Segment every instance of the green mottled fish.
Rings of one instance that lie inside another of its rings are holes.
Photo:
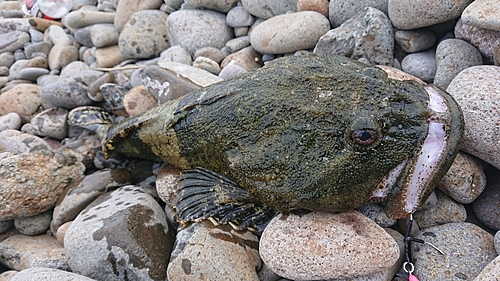
[[[210,219],[217,223],[230,223],[237,228],[263,224],[273,213],[304,209],[323,212],[333,212],[357,208],[367,203],[385,201],[385,211],[392,219],[405,217],[417,210],[452,163],[459,147],[463,133],[464,122],[460,108],[449,94],[434,86],[421,86],[414,82],[389,79],[383,70],[340,56],[306,55],[276,59],[260,69],[204,88],[139,115],[110,126],[100,126],[100,131],[105,133],[103,148],[106,155],[117,152],[130,156],[164,161],[186,171],[180,176],[177,203],[178,218],[183,222]]]

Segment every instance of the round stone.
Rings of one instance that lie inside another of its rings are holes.
[[[248,13],[243,6],[235,6],[227,13],[226,20],[227,24],[232,27],[247,27],[252,25],[254,21],[255,20],[253,16]]]
[[[472,204],[474,212],[479,220],[488,227],[496,231],[500,229],[500,194],[499,190],[500,184],[500,176],[496,175],[492,175],[487,178],[488,180],[485,190],[481,194]]]
[[[187,65],[191,65],[192,64],[192,60],[191,56],[183,47],[179,46],[172,46],[161,53],[160,60],[158,61],[172,61],[182,63]]]
[[[192,8],[197,9],[203,9],[212,10],[220,12],[226,13],[237,4],[238,0],[185,0],[185,3],[189,4]]]
[[[125,109],[130,116],[134,116],[144,112],[157,106],[158,102],[147,90],[144,85],[140,85],[133,88],[126,93],[124,97],[123,102]]]
[[[36,85],[28,84],[20,84],[15,86],[11,89],[5,92],[0,95],[0,114],[5,115],[11,112],[17,113],[21,118],[24,123],[29,122],[34,115],[40,111],[40,107],[41,103],[40,95],[41,87]]]
[[[163,0],[143,0],[139,1],[133,0],[121,0],[117,1],[116,10],[116,17],[114,17],[114,25],[118,31],[121,31],[123,27],[132,16],[135,13],[142,10],[157,10],[163,4]]]
[[[287,13],[293,12],[297,12],[297,4],[298,0],[284,0],[280,1],[270,0],[263,0],[259,1],[249,0],[242,0],[241,2],[246,11],[247,11],[254,16],[258,18],[267,19],[271,18],[275,16]]]
[[[461,16],[462,20],[465,24],[481,28],[492,30],[500,31],[500,2],[496,0],[475,0],[464,10]]]
[[[34,116],[31,121],[32,126],[35,133],[40,136],[45,136],[60,140],[67,137],[68,126],[67,122],[68,110],[61,108],[49,108]]]
[[[424,81],[429,83],[433,81],[436,71],[436,62],[435,51],[431,49],[428,51],[410,54],[408,55],[402,60],[401,65],[402,70],[407,73],[417,77]]]
[[[434,46],[436,40],[436,36],[431,32],[427,30],[423,29],[424,30],[397,30],[394,35],[395,36],[395,40],[401,47],[405,51],[409,53],[413,53],[422,51]]]
[[[12,112],[10,113],[5,114],[7,115],[0,116],[0,132],[6,130],[18,130],[21,126],[21,118],[18,113]]]
[[[106,47],[118,44],[119,34],[118,30],[116,28],[113,24],[97,24],[92,26],[91,25],[90,34],[90,38],[93,45],[94,46],[99,48]]]

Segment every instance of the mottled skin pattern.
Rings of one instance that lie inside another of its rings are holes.
[[[256,71],[208,87],[112,126],[105,141],[105,152],[117,151],[126,155],[164,161],[184,169],[203,167],[230,178],[266,205],[283,212],[301,208],[318,211],[339,211],[358,207],[369,201],[375,187],[388,172],[407,158],[417,153],[427,134],[429,111],[427,107],[429,97],[423,88],[412,82],[391,80],[382,70],[342,57],[302,56],[279,59]],[[377,137],[371,144],[360,144],[352,136],[356,130],[375,132]]]

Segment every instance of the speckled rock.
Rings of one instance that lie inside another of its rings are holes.
[[[416,222],[421,229],[425,229],[433,226],[440,225],[448,223],[460,222],[464,222],[467,217],[467,213],[465,207],[461,204],[454,201],[446,195],[441,192],[437,191],[435,193],[437,197],[437,204],[429,208],[424,210],[420,210],[414,213],[414,217]]]
[[[496,231],[500,229],[500,176],[496,175],[487,175],[487,182],[485,190],[481,194],[472,204],[474,212],[478,219],[487,226],[491,228]]]
[[[104,280],[166,280],[166,269],[173,242],[173,236],[169,229],[163,210],[154,199],[141,188],[133,186],[126,186],[101,196],[83,210],[66,231],[64,246],[71,270],[95,279]]]
[[[14,52],[15,50],[23,48],[26,43],[30,41],[30,36],[27,32],[23,32],[14,30],[6,33],[1,33],[0,36],[0,53],[9,52]]]
[[[486,176],[482,165],[479,160],[472,156],[461,152],[459,152],[450,168],[443,178],[438,183],[437,188],[445,193],[456,201],[464,204],[468,204],[472,202],[482,193],[486,186]]]
[[[433,49],[423,52],[415,53],[405,56],[401,63],[401,67],[403,71],[415,76],[419,78],[424,81],[429,83],[433,81],[436,71],[436,58],[435,51]]]
[[[163,1],[161,0],[145,0],[141,1],[131,0],[121,0],[117,2],[116,11],[116,16],[114,19],[114,24],[118,31],[121,31],[123,27],[129,20],[132,16],[135,13],[142,10],[151,10],[158,9],[162,5]]]
[[[94,134],[89,136],[84,136],[77,139],[66,139],[64,143],[61,147],[57,149],[57,152],[66,155],[70,155],[75,157],[76,159],[84,164],[86,168],[90,169],[94,169],[94,159],[98,151],[102,151],[102,147],[99,139]],[[77,132],[72,133],[71,127],[68,131],[68,136],[73,137],[82,132],[72,129]]]
[[[43,213],[34,216],[23,218],[14,219],[14,223],[17,230],[22,234],[31,236],[38,235],[45,233],[49,229],[50,223],[52,216],[52,209]]]
[[[180,174],[181,170],[172,166],[164,165],[159,172],[156,179],[156,187],[158,195],[161,200],[166,203],[165,210],[168,219],[172,222],[176,222],[176,212],[174,208],[177,194],[177,180]]]
[[[168,268],[168,280],[184,281],[193,280],[223,280],[234,281],[238,280],[253,281],[259,281],[256,270],[261,264],[258,251],[258,238],[253,234],[247,231],[243,232],[236,232],[228,225],[216,227],[210,226],[209,223],[196,223],[182,230],[177,234],[176,241],[170,262]]]
[[[242,4],[245,9],[251,14],[258,18],[267,19],[279,15],[291,12],[297,12],[297,4],[298,0],[286,0],[282,1],[266,0],[261,1],[245,0],[241,0]]]
[[[488,281],[498,279],[498,276],[500,276],[500,256],[497,256],[494,260],[489,263],[474,280],[475,281]]]
[[[80,281],[95,281],[95,280],[84,276],[62,270],[50,268],[40,267],[35,267],[31,268],[28,268],[19,272],[9,280],[12,281],[23,281],[30,280],[47,281],[57,280]]]
[[[0,256],[0,262],[13,269],[18,270],[22,270],[33,267],[42,267],[69,270],[68,261],[64,249],[54,237],[46,235],[28,236],[19,234],[8,238],[1,242],[0,243],[0,252],[3,252]]]
[[[496,124],[500,124],[500,116],[496,113],[500,107],[500,67],[496,66],[483,65],[468,68],[458,74],[452,81],[448,87],[447,90],[456,100],[462,109],[465,121],[465,132],[461,149],[487,162],[500,169],[500,136],[500,132],[497,128]]]
[[[160,57],[159,62],[172,61],[182,63],[188,65],[192,65],[192,60],[191,56],[183,47],[179,46],[173,46],[169,48],[162,52]]]
[[[185,3],[189,4],[192,8],[198,9],[202,9],[213,10],[221,12],[226,13],[237,4],[238,0],[185,0]]]
[[[123,86],[113,83],[104,83],[98,88],[103,97],[103,102],[102,106],[106,111],[115,113],[117,115],[126,115],[125,108],[123,102],[124,97],[128,90]]]
[[[192,91],[199,89],[200,87],[181,77],[176,76],[175,74],[165,69],[158,66],[153,65],[145,68],[142,73],[142,77],[143,83],[149,93],[155,97],[159,104],[165,103],[166,101],[174,99],[184,95]],[[160,62],[163,64],[164,62]]]
[[[169,47],[165,23],[167,20],[167,14],[158,10],[145,10],[134,13],[127,23],[123,27],[119,36],[118,44],[123,57],[126,58],[149,58],[158,56],[161,52]]]
[[[111,46],[97,49],[95,52],[95,58],[97,66],[97,67],[101,67],[106,68],[113,67],[125,60],[125,59],[120,51],[120,47],[117,45],[113,45],[115,46]]]
[[[396,28],[405,30],[425,27],[444,22],[459,17],[464,9],[473,1],[471,0],[445,0],[441,1],[425,0],[388,0],[388,14],[391,21]]]
[[[87,96],[88,87],[83,83],[78,81],[73,78],[69,77],[70,78],[61,79],[56,82],[46,85],[41,89],[39,96],[42,104],[44,108],[63,107],[61,108],[71,109],[79,106],[88,105],[92,104],[94,102]]]
[[[90,33],[90,38],[93,46],[100,48],[114,45],[118,45],[119,33],[116,27],[112,24],[96,24],[91,26]]]
[[[84,167],[82,163],[75,161],[76,159],[53,153],[46,150],[43,150],[36,153],[23,153],[15,155],[7,152],[0,153],[0,193],[4,195],[0,199],[0,220],[6,220],[33,216],[45,212],[54,206],[58,197],[66,186],[82,177],[84,171]]]
[[[324,54],[335,54],[348,56],[354,59],[367,58],[372,64],[388,65],[392,65],[393,61],[393,48],[394,44],[393,31],[391,23],[385,14],[374,8],[369,7],[361,11],[338,27],[329,31],[320,38],[314,50],[315,53]]]
[[[314,11],[319,13],[323,15],[328,18],[329,14],[329,1],[327,0],[298,0],[297,3],[297,10],[298,12],[305,11]]]
[[[472,45],[460,39],[448,39],[440,42],[436,50],[436,72],[434,80],[434,84],[445,89],[457,74],[463,70],[469,67],[482,64],[483,60],[479,51]]]
[[[316,12],[307,11],[276,16],[261,23],[254,28],[250,36],[250,41],[253,48],[260,53],[279,54],[294,52],[298,50],[309,49],[314,47],[319,38],[329,30],[330,25],[326,17]]]
[[[415,238],[423,240],[434,245],[444,252],[443,256],[433,248],[426,244],[412,243],[414,267],[418,270],[414,273],[421,281],[430,280],[472,280],[480,273],[483,268],[497,256],[493,243],[493,235],[473,224],[467,223],[451,223],[425,229],[417,234]]]
[[[14,130],[18,130],[21,126],[21,118],[18,113],[12,112],[10,113],[5,114],[7,115],[0,116],[0,131],[8,130],[10,129]]]
[[[426,29],[422,29],[418,30],[397,30],[394,35],[395,36],[395,40],[401,47],[405,51],[409,53],[414,53],[422,51],[427,49],[433,46],[436,42],[436,36],[430,31]]]
[[[228,40],[230,40],[233,36],[232,28],[227,25],[225,14],[213,11],[203,10],[179,10],[169,15],[166,24],[169,43],[173,46],[179,45],[188,51],[191,56],[199,49],[203,47],[209,47],[222,48]]]
[[[360,213],[369,218],[382,227],[390,227],[396,224],[396,220],[390,219],[386,214],[383,207],[379,204],[374,203],[370,204],[367,204],[361,207],[356,209],[356,211],[360,212]]]
[[[221,68],[225,68],[229,65],[236,65],[242,68],[248,72],[258,68],[262,67],[262,60],[260,55],[256,52],[252,46],[250,46],[231,54],[225,57],[221,64]]]
[[[0,152],[9,152],[15,154],[34,152],[45,149],[50,151],[51,149],[47,142],[39,137],[21,132],[22,131],[8,129],[0,132]]]
[[[72,62],[77,61],[79,57],[78,50],[77,46],[72,45],[72,41],[68,39],[60,41],[52,47],[49,53],[48,60],[49,68],[52,70],[58,70]]]
[[[0,115],[5,115],[11,112],[15,112],[20,116],[23,123],[29,122],[33,116],[37,113],[41,111],[41,101],[39,96],[41,89],[39,86],[30,84],[20,84],[15,86],[11,89],[5,92],[0,95]]]
[[[41,112],[33,117],[30,122],[36,135],[45,136],[61,140],[67,136],[68,126],[66,121],[68,113],[68,110],[61,108],[51,108]]]
[[[500,31],[500,2],[493,0],[475,0],[464,10],[461,16],[462,20],[465,24],[481,28],[493,30]]]
[[[456,38],[465,40],[475,46],[488,61],[493,61],[494,54],[494,50],[496,46],[497,42],[500,38],[500,31],[484,29],[468,25],[459,20],[456,25],[454,31]]]
[[[396,242],[385,231],[372,221],[354,210],[337,214],[321,213],[311,213],[300,215],[293,214],[287,215],[279,215],[273,218],[262,234],[259,249],[262,260],[274,271],[279,275],[294,280],[317,280],[341,278],[346,278],[378,272],[395,264],[399,257],[399,248]]]
[[[145,87],[146,86],[141,85],[133,88],[126,93],[123,100],[124,107],[129,116],[134,116],[157,106],[158,102],[155,97],[150,94]]]
[[[334,28],[339,26],[352,17],[364,9],[368,7],[376,8],[381,11],[387,15],[388,11],[387,7],[389,2],[386,0],[370,0],[366,1],[348,0],[331,0],[329,6],[329,19],[331,23]]]

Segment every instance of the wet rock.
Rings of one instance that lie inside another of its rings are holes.
[[[23,83],[15,86],[11,89],[5,92],[0,95],[0,114],[3,115],[13,112],[17,113],[20,116],[23,123],[29,122],[33,116],[37,113],[41,111],[41,100],[39,96],[41,89],[38,85],[26,84]]]

